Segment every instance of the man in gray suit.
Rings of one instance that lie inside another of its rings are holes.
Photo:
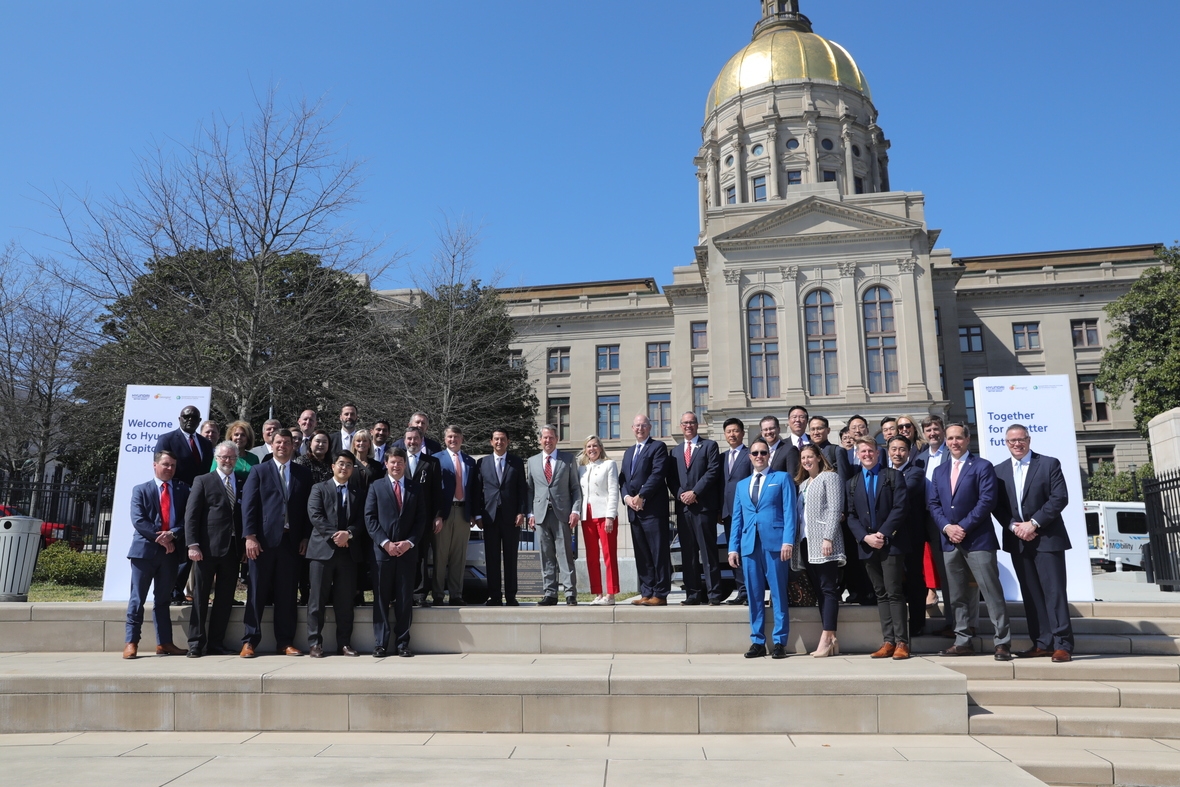
[[[268,419],[263,423],[262,430],[262,444],[251,449],[250,452],[259,458],[260,461],[264,461],[270,458],[272,451],[271,446],[275,435],[281,427],[281,422],[277,419]]]
[[[570,456],[556,452],[557,436],[556,426],[547,425],[542,428],[541,438],[542,452],[528,459],[526,471],[528,490],[528,527],[537,534],[544,578],[545,594],[539,605],[552,606],[557,604],[558,588],[557,568],[559,562],[568,605],[576,605],[577,601],[572,535],[580,520],[581,490],[576,466]]]

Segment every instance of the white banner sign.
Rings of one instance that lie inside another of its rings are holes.
[[[212,389],[208,387],[151,386],[127,386],[120,439],[120,447],[109,537],[103,596],[103,601],[126,601],[130,594],[130,564],[126,556],[130,548],[133,530],[130,518],[130,501],[133,487],[153,478],[153,454],[157,440],[161,435],[179,428],[179,413],[187,406],[195,406],[202,412],[202,421],[208,416]]]
[[[1094,596],[1083,505],[1082,487],[1074,418],[1074,406],[1070,378],[1066,375],[977,377],[974,384],[980,450],[982,457],[996,464],[1010,460],[1011,456],[1005,444],[1005,430],[1011,424],[1018,423],[1028,427],[1032,451],[1059,459],[1068,490],[1069,502],[1062,515],[1072,546],[1065,554],[1068,583],[1068,599],[1075,601],[1092,601]],[[1001,579],[1007,600],[1021,600],[1020,592],[1008,553],[1001,551],[999,557]]]

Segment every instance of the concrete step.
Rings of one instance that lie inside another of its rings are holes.
[[[1163,656],[1103,655],[1082,655],[1067,663],[1057,664],[1046,658],[1030,659],[1017,659],[1001,663],[988,656],[949,658],[930,658],[946,668],[960,673],[972,680],[1010,681],[1014,679],[1044,681],[1098,681],[1106,683],[1148,682],[1176,684],[1180,680],[1180,658]]]
[[[1180,683],[1134,682],[1111,683],[1096,681],[1070,680],[1040,680],[1015,679],[1011,680],[968,680],[968,695],[970,704],[987,707],[1006,706],[1106,707],[1180,709]]]
[[[1180,737],[1180,710],[1174,709],[1113,707],[1109,708],[1047,706],[982,706],[974,705],[969,707],[969,729],[971,735],[1042,735],[1172,739]]]

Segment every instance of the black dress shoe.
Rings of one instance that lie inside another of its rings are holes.
[[[695,605],[700,605],[701,601],[695,598],[687,598],[680,601],[680,605],[690,606]]]
[[[577,606],[578,602],[576,597],[571,596],[567,598],[565,602],[567,606]]]
[[[995,660],[1000,661],[1008,661],[1012,660],[1012,653],[1009,645],[1006,644],[996,645],[994,656]]]
[[[501,600],[495,599],[489,599],[485,602],[485,606],[492,607],[498,607],[503,605]]]
[[[451,598],[448,604],[450,606],[460,607],[466,604],[465,600],[461,597],[456,598]]]
[[[711,599],[707,602],[709,606],[717,606],[721,605],[722,602],[718,599]]]
[[[537,606],[555,606],[558,602],[556,597],[552,597],[546,596],[540,600],[537,604]]]
[[[322,646],[318,645],[312,646],[309,650],[309,657],[314,658],[324,658],[324,654]]]
[[[724,604],[729,605],[740,605],[744,606],[748,604],[748,600],[746,596],[740,596],[726,601],[725,600]]]
[[[505,601],[505,606],[515,607],[520,605],[518,600],[514,598],[510,598]]]
[[[397,655],[400,657],[413,657],[414,655],[410,648],[407,646],[400,646],[397,650]]]
[[[765,657],[767,654],[767,650],[764,644],[752,644],[749,649],[745,654],[745,658],[754,658]]]
[[[387,649],[383,647],[375,647],[373,654],[374,658],[385,658],[388,656]]]
[[[198,647],[191,647],[188,649],[187,656],[189,658],[199,658],[203,655]]]
[[[773,659],[783,659],[787,657],[787,653],[784,644],[774,644],[772,650],[771,655]]]
[[[359,653],[354,649],[350,646],[346,645],[339,649],[338,654],[342,656],[353,657],[359,656]]]

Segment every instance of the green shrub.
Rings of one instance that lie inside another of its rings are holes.
[[[103,584],[105,572],[106,555],[101,553],[82,553],[73,551],[66,542],[59,541],[44,549],[39,554],[34,572],[33,582],[53,582],[59,585],[98,587]]]

